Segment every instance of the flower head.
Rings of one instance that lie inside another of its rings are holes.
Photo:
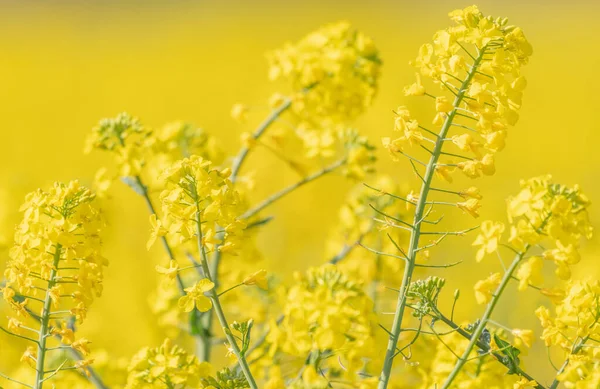
[[[212,308],[212,302],[210,298],[204,295],[205,293],[211,291],[215,286],[213,282],[205,278],[199,281],[191,287],[185,289],[186,295],[181,297],[178,302],[179,307],[186,312],[191,312],[195,307],[201,312],[206,312]]]

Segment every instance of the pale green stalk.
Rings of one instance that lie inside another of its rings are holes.
[[[470,341],[461,357],[458,360],[454,367],[441,389],[448,389],[452,383],[468,360],[469,356],[473,350],[485,328],[504,290],[513,277],[513,275],[519,265],[531,247],[528,243],[524,248],[522,252],[517,253],[511,264],[506,270],[500,283],[487,306],[483,316],[480,318],[477,326],[471,335]],[[539,234],[540,233],[548,221],[552,214],[548,214],[536,230]]]
[[[252,135],[252,139],[255,140],[259,139],[268,128],[278,119],[281,114],[291,107],[292,101],[290,98],[286,98],[281,105],[274,109],[271,113],[259,126]],[[251,149],[247,147],[243,147],[238,156],[234,160],[232,168],[231,181],[235,182],[243,164],[247,157]]]
[[[108,389],[108,386],[104,383],[102,379],[92,366],[86,366],[89,374],[87,378],[97,389]],[[53,336],[62,344],[60,345],[67,347],[66,351],[70,354],[73,361],[81,361],[85,359],[78,351],[62,343],[62,336],[57,334]],[[37,344],[38,341],[13,333],[1,327],[0,330],[10,335],[31,341]],[[36,314],[26,307],[25,309],[30,316],[32,318],[38,322],[41,322],[41,317]],[[31,387],[31,386],[12,379],[0,373],[0,376],[12,381],[17,382],[25,386]],[[5,282],[0,282],[0,287],[4,286]],[[15,295],[24,298],[26,298],[18,293]],[[36,329],[32,331],[38,332]],[[26,326],[21,328],[27,328]]]
[[[346,158],[342,158],[328,166],[310,175],[295,183],[272,195],[253,208],[244,213],[241,217],[241,219],[246,219],[251,217],[295,190],[325,175],[334,171],[346,163]]]
[[[47,286],[42,313],[40,317],[40,323],[39,338],[37,344],[37,346],[36,379],[35,377],[34,389],[42,389],[44,380],[44,371],[46,348],[46,342],[49,335],[49,328],[50,312],[52,300],[50,294],[52,289],[56,284],[57,269],[59,264],[62,246],[58,243],[55,247],[54,257],[50,277],[47,283]]]
[[[461,357],[458,360],[454,367],[441,389],[448,389],[462,368],[466,363],[474,347],[479,341],[480,337],[484,330],[504,290],[512,278],[514,272],[526,253],[528,247],[523,252],[516,255],[511,264],[506,271],[490,302],[488,304],[485,311],[476,328],[470,336],[470,341]]]
[[[472,339],[471,334],[462,328],[452,320],[448,318],[440,312],[436,310],[436,314],[435,318],[440,320],[446,324],[463,337],[467,339]],[[504,357],[499,353],[495,352],[491,352],[491,348],[489,345],[478,339],[476,343],[476,346],[485,353],[490,353],[496,360],[504,365],[508,368],[512,367],[506,362]],[[519,367],[516,367],[517,373],[521,376],[525,378],[530,381],[534,381],[538,384],[534,387],[537,389],[546,389],[543,385],[539,384],[539,381],[535,380],[532,376],[528,374]]]
[[[231,352],[236,356],[240,367],[251,389],[259,389],[252,374],[244,354],[242,354],[234,336],[231,331],[219,299],[216,286],[208,293],[212,302],[214,311],[217,317],[229,344]],[[201,212],[197,195],[195,195],[196,207],[197,208],[196,215],[197,239],[198,248],[201,259],[201,264],[204,275],[207,279],[214,283],[211,273],[205,248],[202,242],[203,235],[202,231]]]
[[[444,141],[453,122],[458,108],[464,99],[464,95],[475,74],[481,62],[486,51],[486,46],[479,53],[461,86],[454,100],[453,105],[454,109],[449,113],[438,135],[428,163],[425,172],[418,201],[416,205],[413,224],[407,258],[393,322],[388,343],[385,359],[378,386],[378,389],[386,389],[390,380],[393,361],[396,354],[397,345],[402,328],[402,323],[407,300],[406,292],[411,282],[416,262],[416,258],[421,232],[421,226],[433,177],[435,173],[436,164],[442,152]]]

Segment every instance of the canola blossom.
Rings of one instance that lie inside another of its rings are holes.
[[[88,188],[75,180],[31,192],[25,198],[0,285],[1,302],[10,314],[0,325],[0,334],[22,351],[11,368],[0,367],[0,388],[195,389],[478,389],[586,389],[599,388],[600,282],[576,276],[594,230],[589,215],[591,201],[578,184],[558,182],[549,173],[510,184],[511,194],[505,201],[506,216],[473,224],[486,210],[488,190],[463,182],[495,175],[497,154],[510,147],[508,133],[516,130],[527,82],[522,73],[534,52],[522,29],[509,23],[507,18],[487,16],[475,5],[449,12],[449,26],[434,33],[432,40],[420,46],[410,64],[416,71],[414,82],[402,88],[403,96],[389,116],[390,132],[378,142],[369,138],[369,124],[359,120],[377,98],[383,61],[375,39],[345,21],[328,24],[300,39],[267,53],[268,77],[280,91],[264,99],[270,111],[257,121],[260,105],[236,101],[228,112],[241,133],[237,152],[229,152],[232,141],[190,123],[176,121],[155,129],[126,111],[99,121],[87,138],[83,151],[106,158]],[[95,299],[114,306],[126,295],[104,283],[104,235],[114,228],[104,211],[105,204],[119,204],[119,212],[135,217],[135,206],[120,204],[119,185],[147,211],[145,243],[136,258],[110,253],[152,270],[155,277],[146,301],[136,302],[155,318],[144,330],[120,324],[125,331],[152,333],[160,341],[137,344],[134,355],[112,355],[110,348],[92,347],[93,324],[120,317],[86,320]],[[267,244],[284,245],[303,237],[289,236],[274,215],[273,205],[310,206],[316,224],[324,217],[313,206],[316,202],[293,193],[333,177],[338,180],[331,201],[340,200],[333,229],[321,241],[325,256],[294,264],[293,277],[283,273],[288,258],[275,258],[276,267],[266,257],[264,231],[273,228],[278,239]],[[293,173],[291,183],[283,184],[268,170],[264,175],[250,162],[255,154],[261,154]],[[549,355],[532,369],[528,355],[540,347]],[[391,172],[379,167],[377,143],[392,166]],[[457,283],[453,275],[462,271],[476,277],[472,283]],[[508,323],[506,312],[520,308],[517,327]],[[466,243],[461,251],[443,245],[449,240]],[[413,175],[398,174],[404,162]],[[277,188],[260,198],[261,187]]]

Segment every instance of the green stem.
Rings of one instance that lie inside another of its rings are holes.
[[[550,389],[556,389],[561,381],[558,380],[558,376],[563,373],[567,366],[568,366],[570,360],[571,359],[567,358],[559,369],[556,374],[556,376],[549,388]],[[580,340],[577,345],[574,346],[571,352],[571,355],[578,353],[589,338],[589,336]]]
[[[241,352],[235,338],[231,332],[218,295],[216,286],[210,292],[208,292],[213,305],[213,309],[218,319],[230,346],[231,350],[235,355],[246,379],[251,389],[259,389],[251,372],[245,356]],[[201,257],[201,263],[204,274],[207,279],[213,282],[207,256],[204,245],[202,244],[201,215],[199,204],[199,200],[196,195],[196,205],[197,209],[196,214],[197,236],[197,241],[199,253]]]
[[[235,285],[218,294],[219,297],[227,293],[228,292],[233,290],[243,285],[244,285],[244,283],[240,283],[240,284]]]
[[[262,122],[252,135],[252,139],[256,140],[260,138],[267,129],[278,119],[281,114],[291,107],[292,99],[286,98],[282,104],[273,110],[269,116]],[[243,147],[239,154],[235,159],[232,168],[231,181],[235,182],[243,164],[247,157],[251,149],[247,147]]]
[[[208,361],[210,356],[211,341],[210,329],[204,317],[210,315],[205,313],[199,321],[200,322],[200,333],[194,333],[194,331],[190,331],[194,337],[196,342],[196,352],[200,361]],[[145,201],[148,209],[151,214],[157,214],[153,203],[150,197],[147,186],[143,182],[140,176],[138,175],[134,177],[140,190],[136,192],[141,194]],[[175,256],[172,249],[169,244],[166,236],[161,236],[160,239],[167,254],[170,260],[175,260]],[[185,286],[180,273],[177,273],[176,278],[179,292],[183,297],[185,294]],[[198,321],[196,317],[197,312],[192,312],[190,315],[190,321]]]
[[[471,334],[466,331],[453,321],[438,311],[436,311],[436,318],[439,319],[454,330],[463,337],[467,339],[471,339]],[[478,340],[476,346],[485,353],[489,353],[499,362],[508,368],[512,368],[505,360],[501,354],[496,352],[492,352],[490,346],[482,341]],[[517,367],[517,372],[520,376],[524,377],[530,381],[534,381],[538,384],[534,387],[537,389],[546,389],[543,385],[539,384],[538,381],[519,367]]]
[[[460,371],[466,363],[473,349],[479,342],[481,336],[504,290],[512,278],[513,274],[527,252],[529,247],[527,245],[524,251],[516,255],[511,264],[505,273],[491,300],[488,304],[485,311],[473,333],[469,335],[470,341],[461,357],[458,360],[454,367],[441,389],[448,389],[452,383],[456,378]]]
[[[285,196],[302,186],[311,182],[337,169],[346,163],[346,158],[343,158],[316,172],[291,185],[267,198],[253,208],[249,210],[241,216],[242,219],[246,219],[251,217]]]
[[[40,319],[40,326],[37,352],[36,375],[34,386],[35,389],[42,389],[44,380],[44,370],[46,347],[46,342],[49,335],[49,323],[50,317],[49,313],[51,308],[52,299],[51,298],[51,290],[56,284],[57,270],[60,259],[61,251],[62,248],[61,244],[56,244],[52,270],[47,284],[47,288],[42,313]]]
[[[459,359],[441,389],[445,389],[449,388],[455,378],[468,360],[469,356],[484,330],[504,290],[512,278],[517,267],[531,248],[531,245],[526,244],[522,252],[517,252],[511,264],[508,269],[506,269],[502,279],[486,309],[477,326],[471,336],[470,341],[462,356]],[[535,230],[538,234],[542,232],[552,215],[550,212]]]
[[[398,299],[383,367],[378,385],[378,389],[386,389],[390,380],[394,357],[396,354],[397,345],[402,328],[402,323],[407,300],[406,292],[411,282],[415,266],[421,232],[421,224],[437,162],[441,154],[445,139],[455,117],[457,109],[462,102],[466,91],[474,76],[475,72],[482,60],[486,50],[485,46],[479,53],[461,86],[454,100],[453,105],[454,109],[449,113],[441,129],[437,139],[424,175],[420,193],[419,199],[416,205],[413,224],[414,228],[411,235],[408,253],[408,260],[405,266],[404,273]]]

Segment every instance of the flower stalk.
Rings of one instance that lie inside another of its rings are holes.
[[[514,273],[524,257],[529,248],[527,245],[524,251],[516,255],[509,267],[507,269],[502,279],[478,324],[473,333],[468,336],[470,340],[464,352],[457,362],[450,374],[447,378],[441,389],[448,389],[452,383],[468,360],[470,355],[474,348],[479,342],[479,340],[490,318],[506,287],[511,280]]]
[[[278,107],[274,109],[271,113],[259,126],[252,135],[252,140],[258,140],[271,125],[279,118],[281,114],[288,110],[292,106],[292,101],[290,98],[286,98]],[[242,166],[246,159],[250,151],[250,147],[243,147],[239,154],[234,160],[232,168],[232,173],[230,178],[232,182],[235,182],[238,176]]]
[[[49,330],[50,312],[52,300],[50,291],[57,284],[57,270],[61,255],[62,246],[58,242],[55,247],[55,251],[53,261],[53,265],[51,271],[50,278],[48,279],[46,293],[42,313],[40,319],[40,323],[39,338],[37,344],[36,376],[34,386],[35,389],[42,389],[44,380],[44,370],[46,351],[46,342],[49,335]]]
[[[251,389],[259,389],[252,374],[248,363],[244,355],[241,351],[230,329],[224,312],[220,302],[219,295],[215,287],[208,292],[213,305],[213,309],[222,328],[229,344],[231,352],[235,355],[246,379]],[[200,200],[194,192],[197,210],[196,214],[197,236],[198,249],[201,259],[201,264],[204,275],[209,281],[214,282],[211,273],[205,248],[202,242],[203,235],[202,230],[201,211],[199,205]]]
[[[511,281],[516,270],[531,248],[531,244],[526,244],[521,252],[518,252],[509,266],[506,270],[484,313],[480,319],[477,326],[471,335],[469,343],[464,352],[457,362],[441,389],[448,389],[460,371],[469,359],[469,356],[478,342],[489,320],[507,285]],[[535,231],[539,234],[550,220],[551,214],[548,214]]]
[[[452,125],[458,109],[464,98],[467,90],[487,50],[485,45],[479,52],[466,77],[456,95],[452,105],[453,109],[448,114],[438,135],[423,177],[419,198],[416,204],[407,259],[393,322],[388,343],[383,367],[377,389],[386,389],[389,383],[398,341],[402,330],[402,323],[407,301],[406,293],[411,282],[416,263],[416,257],[419,250],[419,244],[421,233],[421,227],[431,185],[435,172],[437,162],[441,155],[444,141]]]

